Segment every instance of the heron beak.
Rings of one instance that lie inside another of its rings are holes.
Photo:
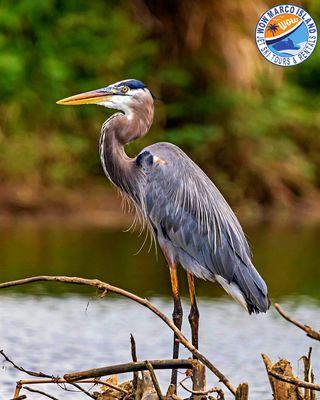
[[[73,105],[92,104],[96,104],[104,101],[108,101],[113,94],[110,90],[110,92],[108,92],[104,89],[98,89],[96,90],[95,90],[79,94],[62,99],[56,102],[57,104],[62,105]]]

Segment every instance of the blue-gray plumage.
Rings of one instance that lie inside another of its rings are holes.
[[[198,347],[198,322],[199,316],[195,295],[194,276],[212,281],[216,281],[250,313],[266,312],[270,305],[266,284],[254,267],[249,246],[238,220],[219,191],[207,176],[182,150],[170,143],[158,143],[147,147],[135,158],[131,159],[125,154],[124,145],[146,134],[151,126],[154,112],[154,97],[143,82],[133,79],[115,83],[104,88],[69,97],[58,102],[60,104],[97,104],[120,111],[109,118],[102,126],[99,148],[102,165],[106,175],[135,206],[138,214],[159,243],[169,266],[174,302],[173,320],[177,327],[181,329],[182,313],[176,268],[178,263],[187,271],[191,306],[190,319],[193,346]],[[179,341],[174,341],[173,357],[177,359],[179,351]],[[171,382],[176,385],[178,375],[173,370]]]
[[[213,281],[217,281],[250,312],[265,312],[269,306],[266,285],[252,264],[251,253],[246,239],[239,222],[221,194],[204,172],[179,148],[169,143],[157,143],[146,148],[137,158],[146,175],[144,186],[145,194],[144,198],[146,210],[161,246],[165,246],[173,260],[177,261],[189,272],[200,278]],[[151,157],[162,160],[157,162],[150,162]],[[138,158],[145,154],[144,162]]]

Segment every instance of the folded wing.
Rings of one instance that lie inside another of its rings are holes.
[[[250,249],[242,229],[235,215],[217,188],[200,168],[179,148],[169,143],[158,143],[148,147],[143,151],[153,157],[144,165],[145,177],[145,188],[144,207],[152,225],[155,229],[164,239],[169,241],[176,250],[180,263],[189,271],[203,278],[218,281],[224,288],[229,293],[247,309],[249,313],[256,312],[264,312],[268,309],[270,304],[265,283],[253,265]]]

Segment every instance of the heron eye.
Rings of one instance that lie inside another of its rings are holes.
[[[125,93],[128,92],[129,88],[128,86],[123,86],[121,90],[123,92],[121,93]]]

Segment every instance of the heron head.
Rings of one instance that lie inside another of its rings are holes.
[[[108,108],[119,110],[125,114],[129,114],[133,108],[139,107],[143,108],[146,104],[146,103],[153,104],[153,95],[144,83],[135,79],[128,79],[126,80],[120,81],[103,88],[79,94],[59,100],[56,104],[67,105],[98,104]]]

